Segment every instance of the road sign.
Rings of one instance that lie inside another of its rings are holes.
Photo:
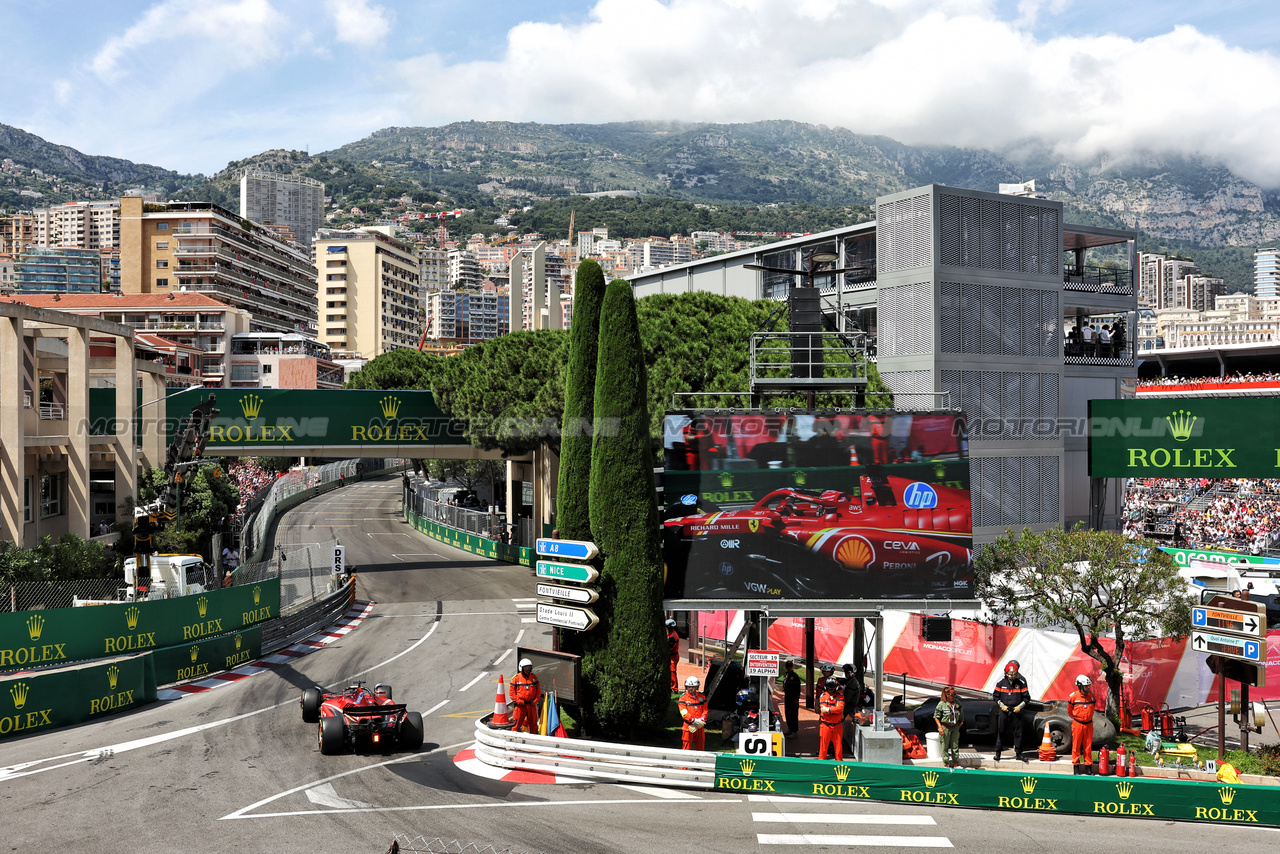
[[[1191,637],[1191,644],[1194,651],[1205,652],[1229,658],[1257,663],[1262,663],[1266,647],[1260,640],[1193,630]]]
[[[1266,629],[1265,619],[1257,614],[1211,607],[1193,607],[1192,627],[1242,635],[1248,637],[1265,637]]]
[[[748,678],[753,677],[777,677],[780,672],[781,653],[760,650],[746,652],[746,663],[745,674]]]
[[[536,588],[537,595],[547,597],[567,600],[583,604],[589,604],[595,602],[598,598],[598,593],[594,589],[542,583],[537,583]]]
[[[590,609],[542,602],[538,602],[536,608],[536,622],[581,631],[589,630],[598,624],[599,619]]]
[[[333,572],[336,576],[345,574],[345,547],[341,545],[335,545],[333,551]]]
[[[597,546],[592,542],[583,541],[548,539],[537,539],[535,551],[538,556],[555,557],[572,560],[589,560],[595,557],[599,552]]]
[[[586,584],[594,582],[599,576],[599,572],[595,567],[584,564],[570,564],[545,561],[537,561],[535,567],[535,573],[537,577],[561,581],[568,581]]]

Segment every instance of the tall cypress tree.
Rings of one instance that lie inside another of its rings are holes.
[[[648,413],[646,372],[633,293],[628,282],[616,279],[608,285],[601,309],[589,494],[591,533],[604,558],[597,611],[602,624],[583,638],[583,674],[588,722],[606,733],[628,734],[636,727],[651,727],[661,722],[668,702],[667,649],[663,630],[661,549]]]
[[[574,285],[574,306],[570,337],[570,349],[565,371],[565,391],[557,491],[556,526],[562,538],[575,540],[589,540],[591,536],[588,500],[591,464],[592,431],[601,307],[605,291],[605,281],[602,269],[596,261],[588,259],[579,264]]]

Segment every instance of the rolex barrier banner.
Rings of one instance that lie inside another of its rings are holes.
[[[132,708],[155,700],[157,695],[154,666],[150,655],[139,655],[45,672],[24,673],[0,680],[0,739],[54,727],[83,722],[107,714]]]
[[[780,758],[756,758],[721,753],[717,758],[715,786],[717,790],[979,808],[1153,818],[1167,820],[1221,822],[1244,825],[1280,825],[1280,801],[1273,787],[1142,778],[1078,777],[1068,774],[1020,774],[991,771],[912,768],[862,763]]]
[[[145,651],[198,641],[206,637],[224,635],[280,616],[280,585],[279,578],[182,597],[71,608],[51,609],[0,614],[0,671],[30,668]]]
[[[190,643],[159,649],[152,654],[157,684],[162,685],[204,677],[220,671],[230,670],[260,657],[262,645],[262,629],[258,626],[230,634],[205,638]]]

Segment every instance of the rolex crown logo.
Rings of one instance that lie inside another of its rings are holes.
[[[10,689],[10,693],[13,700],[15,710],[21,710],[24,706],[27,699],[29,688],[28,684],[24,682],[18,682]]]
[[[199,647],[198,645],[193,645],[190,649],[190,659],[192,663],[195,663],[198,657]]]
[[[125,610],[126,623],[129,630],[135,630],[138,624],[140,615],[140,610],[135,606],[131,606]]]
[[[1180,442],[1186,441],[1191,437],[1194,426],[1199,419],[1186,410],[1176,410],[1165,418],[1170,427],[1174,439]]]
[[[119,668],[113,664],[107,671],[107,675],[110,688],[113,690],[117,687],[119,672]]]
[[[1033,777],[1023,777],[1020,782],[1024,794],[1028,795],[1032,795],[1038,783],[1037,779]]]
[[[755,761],[748,759],[744,759],[740,761],[740,768],[744,776],[751,776],[755,768]]]
[[[719,481],[722,488],[727,489],[731,488],[733,484],[733,476],[727,471],[719,474]]]
[[[202,619],[206,616],[208,607],[208,600],[206,596],[202,596],[197,599],[197,606],[199,615]]]
[[[253,420],[258,418],[264,401],[261,396],[254,394],[248,394],[240,398],[240,405],[242,412],[247,420]]]
[[[939,779],[939,773],[932,771],[928,771],[923,774],[923,780],[925,787],[931,789],[935,787]]]
[[[839,782],[844,783],[848,778],[851,770],[848,766],[840,765],[834,769],[836,778]]]
[[[260,585],[254,585],[253,592],[254,604],[258,605],[260,601],[261,589]]]
[[[1117,794],[1123,800],[1127,800],[1130,796],[1132,792],[1132,784],[1128,782],[1121,782],[1116,784]]]
[[[794,481],[797,486],[804,486],[807,481],[807,477],[804,472],[801,470],[795,472]]]
[[[27,621],[29,636],[32,641],[38,641],[41,637],[45,621],[42,616],[37,614],[31,616]]]
[[[1221,802],[1225,805],[1231,805],[1236,795],[1236,789],[1229,787],[1223,787],[1219,789],[1219,795]]]
[[[394,419],[397,415],[401,402],[398,398],[389,395],[382,398],[379,402],[380,407],[383,417],[389,419]]]
[[[242,644],[242,637],[239,633],[234,637],[236,651],[240,649]]]

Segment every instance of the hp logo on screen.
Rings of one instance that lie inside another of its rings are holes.
[[[904,502],[907,507],[914,509],[931,509],[938,507],[938,497],[936,491],[928,484],[921,482],[913,482],[907,486],[904,492]]]

